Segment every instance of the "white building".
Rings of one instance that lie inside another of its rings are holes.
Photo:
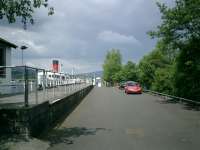
[[[12,92],[11,83],[12,85],[11,81],[12,79],[11,71],[12,69],[7,66],[11,66],[11,50],[12,48],[16,48],[18,47],[14,44],[9,42],[4,39],[0,38],[0,94],[5,94],[10,93]]]
[[[1,38],[0,39],[0,66],[2,66],[0,69],[0,82],[6,82],[11,81],[11,69],[9,68],[2,68],[4,66],[11,66],[11,49],[13,48],[17,48],[17,46],[16,45],[5,40]]]

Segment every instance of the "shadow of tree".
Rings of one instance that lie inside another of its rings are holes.
[[[165,99],[161,98],[159,99],[158,99],[155,101],[161,104],[177,104],[179,102],[177,100],[170,98]]]
[[[0,103],[0,108],[2,109],[15,108],[23,107],[24,106],[24,102],[18,102],[14,103]]]
[[[18,135],[8,134],[6,135],[0,135],[0,150],[9,150],[9,146],[8,148],[7,143],[16,143],[24,141],[24,142],[28,142],[30,140],[28,139],[24,136],[22,135]]]
[[[77,138],[81,136],[85,136],[94,135],[99,131],[104,131],[108,129],[102,128],[92,128],[78,127],[74,127],[72,128],[67,128],[55,129],[51,130],[48,134],[41,137],[40,138],[41,140],[46,141],[50,143],[50,146],[52,146],[56,144],[62,143],[69,144],[73,144],[74,142],[74,138]]]
[[[200,106],[198,105],[193,104],[189,103],[183,103],[183,108],[187,110],[200,111]]]
[[[177,103],[181,104],[183,109],[187,110],[200,111],[200,106],[196,104],[184,102],[179,102],[178,100],[171,98],[167,98],[169,99],[158,99],[155,101],[161,104],[179,104]]]

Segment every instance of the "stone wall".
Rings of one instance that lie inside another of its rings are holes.
[[[90,86],[86,88],[74,93],[69,96],[62,99],[51,104],[49,102],[45,102],[41,104],[29,107],[20,108],[0,109],[0,134],[9,134],[7,133],[16,134],[22,134],[36,136],[40,134],[42,132],[48,129],[54,125],[64,117],[65,117],[70,114],[70,113],[81,101],[88,93],[92,90],[93,86]]]

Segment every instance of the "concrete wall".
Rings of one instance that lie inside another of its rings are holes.
[[[0,109],[0,134],[9,134],[7,133],[16,134],[20,134],[36,136],[40,134],[42,132],[48,129],[57,123],[57,121],[60,121],[65,117],[70,114],[70,113],[81,101],[88,93],[92,90],[93,86],[90,86],[77,92],[54,103],[50,104],[49,102],[45,102],[39,105],[34,106],[32,107],[24,108]]]

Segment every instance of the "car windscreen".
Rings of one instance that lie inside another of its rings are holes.
[[[127,83],[127,86],[133,86],[137,85],[137,83]]]

